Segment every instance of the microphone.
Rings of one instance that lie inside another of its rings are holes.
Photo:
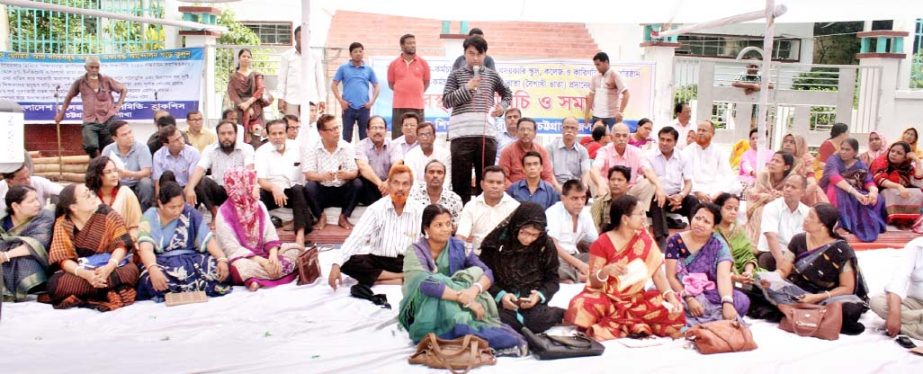
[[[479,65],[473,65],[472,67],[474,75],[474,78],[479,78],[480,76],[480,72],[481,66]],[[475,89],[475,92],[479,91],[478,90],[477,86]]]

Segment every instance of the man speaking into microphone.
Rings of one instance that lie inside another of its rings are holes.
[[[487,51],[487,41],[476,34],[466,39],[463,44],[466,66],[452,71],[446,81],[443,97],[443,107],[452,109],[448,131],[451,152],[452,174],[451,178],[453,189],[466,204],[473,196],[480,194],[483,167],[494,165],[497,152],[496,130],[491,117],[499,117],[511,103],[512,93],[497,72],[482,65]],[[476,180],[474,192],[471,187],[471,174],[472,166],[475,170]],[[495,103],[495,93],[501,97],[500,103]]]
[[[64,99],[63,104],[54,119],[56,124],[62,121],[72,99],[79,94],[82,101],[82,129],[83,147],[86,153],[92,158],[96,157],[101,149],[113,142],[108,127],[117,118],[117,114],[127,96],[127,91],[126,87],[111,77],[100,74],[100,59],[96,56],[88,56],[85,65],[86,74],[77,79],[72,85]],[[114,92],[119,94],[118,103],[113,96]]]

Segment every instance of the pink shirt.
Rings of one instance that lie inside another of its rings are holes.
[[[393,88],[393,108],[424,109],[423,95],[425,90],[425,82],[430,81],[430,69],[428,63],[417,55],[409,64],[404,60],[402,56],[399,56],[389,64],[387,75],[387,79],[389,83]]]
[[[614,166],[619,165],[625,166],[631,169],[631,177],[630,184],[636,183],[639,177],[643,176],[644,170],[649,170],[650,167],[641,150],[634,146],[626,144],[624,154],[619,155],[615,148],[615,144],[611,143],[597,150],[596,158],[593,163],[593,167],[599,170],[603,178],[607,178],[609,169]]]
[[[114,79],[110,77],[99,74],[99,90],[95,91],[89,86],[87,74],[77,79],[72,85],[67,95],[72,97],[80,94],[83,109],[82,116],[84,123],[104,123],[110,118],[116,115],[119,109],[114,106],[116,102],[112,93],[124,91],[124,86]]]

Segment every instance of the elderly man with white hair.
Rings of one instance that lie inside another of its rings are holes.
[[[593,173],[597,173],[596,180],[602,180],[602,175],[609,175],[609,169],[617,165],[628,167],[631,171],[628,194],[638,198],[646,215],[652,202],[661,208],[666,202],[666,194],[648,159],[639,148],[628,144],[629,134],[628,126],[623,123],[618,123],[613,126],[611,133],[612,142],[599,150],[593,163]],[[604,195],[610,191],[603,189],[596,194]]]
[[[723,192],[739,195],[743,188],[735,176],[730,166],[728,154],[718,149],[712,142],[715,132],[713,123],[707,120],[699,123],[696,132],[696,143],[687,145],[683,151],[692,168],[692,192],[700,201],[709,202]]]
[[[77,79],[70,88],[64,99],[62,106],[55,116],[55,123],[61,123],[72,99],[77,95],[81,95],[82,107],[82,128],[83,148],[90,157],[96,157],[101,149],[113,142],[107,128],[117,117],[118,112],[127,97],[127,88],[111,77],[100,74],[100,59],[96,56],[88,56],[85,65],[86,74]],[[118,102],[115,101],[114,92],[119,94]]]

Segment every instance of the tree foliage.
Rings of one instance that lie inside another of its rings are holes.
[[[841,64],[848,65],[859,64],[855,56],[860,51],[860,43],[855,34],[863,30],[863,22],[854,22],[814,23],[814,44],[813,63],[818,64]]]

